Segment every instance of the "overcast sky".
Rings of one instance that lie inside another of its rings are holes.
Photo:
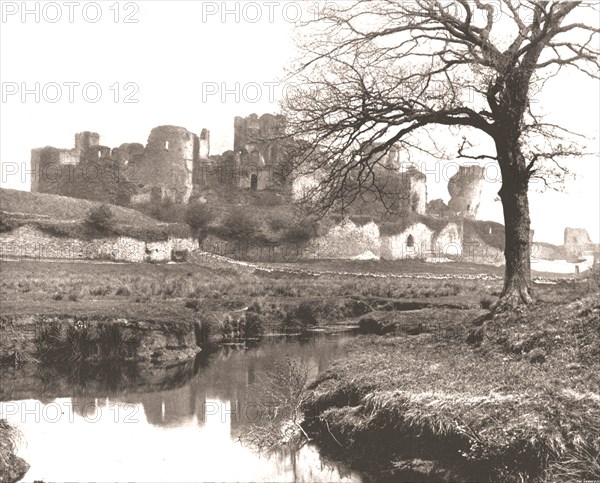
[[[275,112],[284,87],[278,83],[295,52],[292,37],[295,20],[317,13],[315,2],[305,2],[302,11],[295,2],[216,2],[206,1],[74,2],[26,2],[30,11],[23,16],[22,2],[3,1],[0,28],[0,78],[2,85],[0,128],[0,158],[3,169],[1,187],[28,190],[30,181],[27,172],[31,148],[49,145],[66,148],[72,148],[74,133],[86,130],[101,133],[101,144],[114,147],[124,142],[145,143],[152,127],[168,124],[179,125],[199,134],[206,126],[211,132],[211,153],[216,154],[233,147],[233,117],[253,113]],[[569,162],[567,167],[576,173],[576,179],[565,184],[565,193],[539,192],[535,184],[532,188],[531,199],[532,224],[535,240],[562,243],[564,226],[586,227],[595,242],[600,242],[600,164],[597,156]],[[589,138],[588,150],[599,152],[599,84],[573,72],[548,82],[544,92],[537,96],[549,118],[572,130],[583,133]],[[481,211],[480,218],[502,221],[501,203],[492,201],[500,185],[492,182],[495,170],[490,166],[485,205]],[[449,199],[446,187],[451,170],[433,172],[435,166],[429,165],[429,198]],[[31,92],[23,96],[23,87]]]

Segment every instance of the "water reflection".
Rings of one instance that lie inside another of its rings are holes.
[[[343,336],[322,336],[317,339],[299,341],[268,340],[251,349],[225,346],[211,353],[206,352],[199,357],[193,370],[198,372],[180,387],[144,393],[127,392],[121,386],[118,393],[107,390],[95,394],[74,385],[66,396],[41,403],[37,398],[0,403],[0,412],[22,430],[26,444],[18,453],[32,465],[24,481],[124,481],[358,481],[359,477],[334,464],[323,461],[314,447],[307,445],[298,450],[285,448],[271,454],[258,454],[242,442],[242,437],[259,415],[258,402],[251,386],[278,361],[286,357],[307,363],[313,376],[325,369],[330,360],[341,352],[347,339]]]

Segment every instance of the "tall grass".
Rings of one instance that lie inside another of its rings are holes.
[[[130,355],[135,353],[135,346],[140,344],[133,331],[126,339],[123,332],[125,329],[118,325],[110,323],[99,323],[91,325],[80,321],[75,324],[68,324],[54,321],[39,325],[36,340],[37,356],[44,362],[73,365],[103,360],[124,360]]]

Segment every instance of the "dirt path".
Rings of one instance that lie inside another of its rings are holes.
[[[246,268],[263,271],[270,273],[275,272],[318,276],[325,275],[340,275],[358,277],[412,279],[449,280],[503,280],[502,276],[481,273],[479,274],[446,274],[422,273],[388,273],[366,272],[335,271],[331,270],[315,270],[300,268],[280,267],[262,263],[249,262],[237,260],[203,251],[197,250],[190,254],[188,261],[192,263],[211,262],[215,261]],[[542,277],[536,277],[533,282],[542,283],[555,283],[558,279]]]

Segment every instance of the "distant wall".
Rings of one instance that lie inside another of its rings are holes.
[[[131,262],[158,261],[171,261],[173,251],[190,251],[198,248],[198,241],[192,238],[186,239],[171,238],[165,241],[153,242],[146,242],[128,237],[111,237],[89,240],[54,237],[36,228],[25,225],[10,232],[0,233],[0,259],[15,258],[54,259],[66,259],[75,260],[79,259],[124,261]]]
[[[433,234],[435,232],[421,222],[410,226],[399,234],[382,237],[381,246],[381,259],[394,260],[410,258],[419,258],[424,257],[427,252],[431,251]]]
[[[531,270],[539,272],[564,273],[565,274],[579,274],[592,269],[594,264],[594,256],[589,257],[585,257],[582,262],[572,263],[565,260],[554,260],[532,259],[531,264]]]
[[[464,235],[463,230],[463,224],[461,223],[449,222],[442,230],[435,234],[432,242],[433,250],[436,253],[440,255],[455,256],[461,256],[463,252],[462,243]]]
[[[379,228],[375,223],[371,222],[359,227],[353,222],[349,220],[330,229],[326,235],[317,238],[310,242],[305,253],[308,258],[329,259],[345,259],[361,257],[369,252],[377,258],[380,258],[381,244]]]
[[[208,237],[202,244],[200,250],[244,261],[264,261],[277,262],[326,259],[398,260],[407,259],[421,259],[428,262],[443,262],[456,261],[500,266],[504,263],[503,250],[490,245],[484,240],[471,233],[468,244],[464,243],[464,228],[462,223],[453,221],[435,229],[422,222],[412,223],[397,234],[381,234],[379,226],[372,221],[362,226],[348,219],[330,228],[327,233],[304,244],[270,244],[234,242]]]

